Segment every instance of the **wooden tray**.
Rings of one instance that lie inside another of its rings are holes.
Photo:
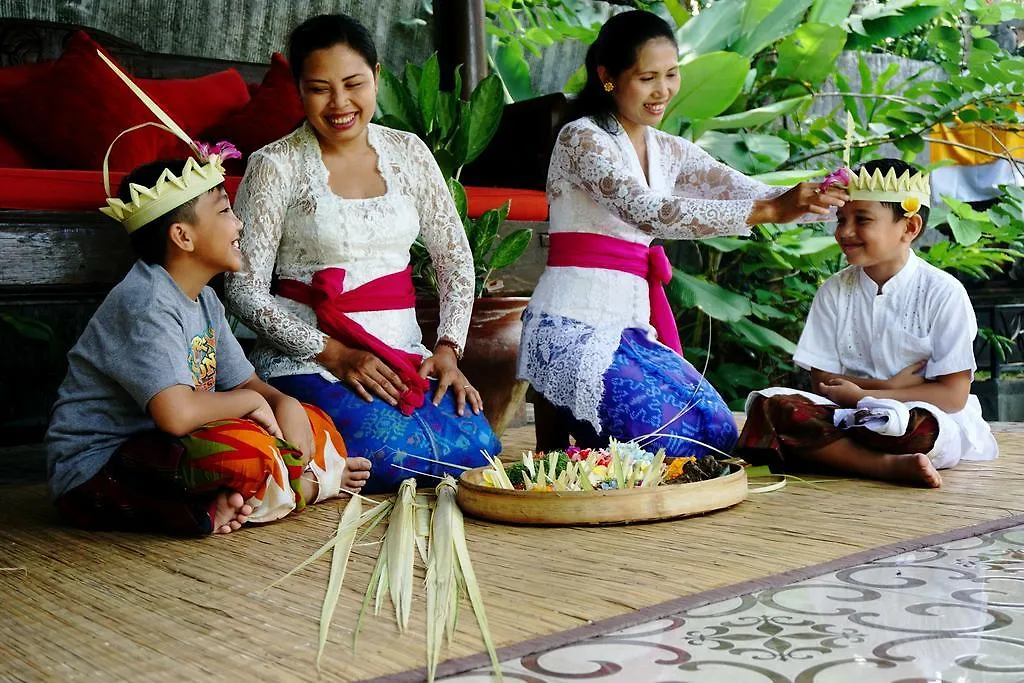
[[[460,509],[471,516],[498,522],[558,526],[623,523],[669,519],[699,514],[736,505],[747,497],[747,477],[742,467],[731,465],[729,474],[714,479],[688,484],[663,485],[653,488],[568,492],[511,490],[489,487],[483,484],[483,473],[487,467],[466,471],[460,477],[457,498]]]

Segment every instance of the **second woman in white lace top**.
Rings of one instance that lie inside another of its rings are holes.
[[[562,127],[553,152],[548,175],[551,245],[548,263],[525,314],[518,373],[540,394],[537,406],[537,449],[564,448],[571,433],[579,446],[602,445],[612,437],[625,440],[650,433],[670,422],[666,437],[650,444],[675,455],[708,453],[695,440],[727,453],[736,440],[736,424],[723,400],[681,356],[671,312],[659,310],[660,283],[672,274],[660,251],[648,249],[654,239],[698,239],[715,235],[748,235],[753,224],[796,220],[809,212],[823,214],[843,201],[839,193],[817,194],[810,184],[785,190],[764,185],[720,163],[691,142],[654,129],[679,86],[677,50],[671,28],[654,14],[638,11],[618,14],[606,23],[587,55],[588,82],[575,104],[581,117]],[[665,324],[651,327],[660,314]]]
[[[242,240],[243,270],[227,279],[226,292],[230,307],[259,337],[253,360],[258,373],[283,391],[322,408],[335,420],[351,454],[371,458],[373,465],[367,491],[389,490],[410,475],[402,466],[437,475],[446,471],[443,466],[405,457],[411,455],[459,465],[484,464],[480,449],[497,454],[501,447],[480,411],[480,397],[456,366],[465,341],[474,298],[474,267],[466,235],[440,170],[425,144],[415,135],[372,124],[379,68],[371,36],[356,20],[341,14],[316,16],[295,30],[290,41],[290,56],[308,119],[300,129],[253,154],[235,200],[236,211],[245,224]],[[434,354],[422,345],[409,276],[410,248],[419,235],[424,240],[438,275],[441,320]],[[271,292],[275,277],[280,291]]]

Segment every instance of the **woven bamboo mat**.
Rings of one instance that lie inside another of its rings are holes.
[[[317,623],[329,565],[323,560],[274,589],[258,592],[323,544],[338,523],[339,505],[324,504],[278,524],[200,540],[179,540],[120,533],[91,534],[60,527],[40,485],[0,487],[0,567],[24,569],[0,572],[0,678],[35,680],[96,679],[293,681],[314,679]],[[1024,513],[1024,499],[1018,494],[1024,469],[1024,434],[998,434],[1003,456],[992,464],[966,464],[944,475],[944,489],[922,490],[858,481],[839,481],[816,488],[794,484],[774,493],[755,495],[736,508],[708,516],[664,523],[602,528],[527,528],[468,522],[467,535],[477,574],[481,578],[492,632],[499,647],[551,635],[689,595],[840,558],[856,552]],[[363,679],[415,669],[424,665],[424,600],[416,598],[410,632],[400,637],[387,613],[366,619],[357,655],[351,652],[351,629],[377,550],[366,545],[353,552],[320,677],[326,681]],[[483,650],[469,606],[465,607],[450,657],[463,657]],[[529,427],[508,435],[510,449],[530,445]]]

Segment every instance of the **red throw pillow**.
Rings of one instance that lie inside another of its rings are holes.
[[[235,68],[223,71],[196,78],[186,79],[136,79],[141,88],[155,100],[168,108],[167,112],[189,135],[194,137],[243,108],[250,100],[248,85]]]
[[[16,146],[13,141],[5,137],[0,131],[0,167],[7,168],[31,168],[35,165],[29,156],[20,146]]]
[[[34,79],[46,73],[55,63],[51,60],[42,62],[26,64],[0,68],[0,101],[5,100],[11,92],[29,83]]]
[[[260,86],[250,101],[244,108],[202,134],[202,139],[216,142],[222,140],[230,141],[246,156],[266,145],[290,133],[303,121],[305,116],[300,97],[287,61],[280,53],[273,53],[271,60],[271,65]]]
[[[108,146],[119,133],[131,126],[156,119],[146,107],[95,52],[100,46],[81,30],[69,36],[62,55],[50,69],[9,93],[8,100],[16,105],[0,107],[0,122],[13,139],[21,140],[50,165],[57,168],[99,170]],[[168,133],[155,129],[142,129],[122,138],[111,153],[110,168],[129,171],[139,165],[165,157],[182,156],[187,148]]]

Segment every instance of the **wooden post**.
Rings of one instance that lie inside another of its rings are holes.
[[[484,23],[486,19],[483,0],[433,0],[434,24],[434,41],[441,68],[441,88],[450,91],[454,86],[454,70],[462,64],[462,97],[467,99],[475,87],[488,73]]]

